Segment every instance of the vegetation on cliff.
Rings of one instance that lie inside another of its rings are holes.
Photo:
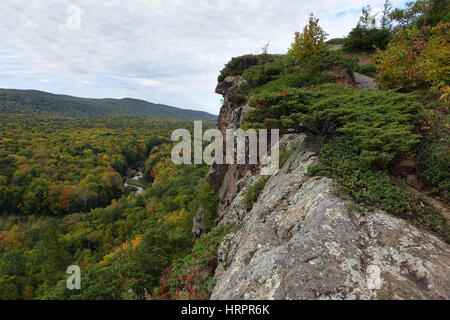
[[[418,28],[417,23],[422,19],[419,13],[409,24],[396,28],[395,19],[387,2],[384,23],[381,28],[376,28],[376,22],[367,7],[363,9],[363,14],[358,25],[346,39],[335,43],[344,44],[343,50],[331,51],[326,47],[321,36],[323,32],[314,16],[301,34],[297,34],[288,55],[256,60],[246,70],[239,70],[242,78],[248,81],[244,91],[248,105],[253,107],[245,116],[244,128],[279,128],[283,133],[304,132],[324,142],[320,156],[320,163],[310,170],[311,174],[325,175],[338,179],[340,195],[351,199],[366,209],[379,208],[403,217],[417,225],[433,231],[450,241],[450,230],[448,222],[442,213],[420,195],[433,195],[436,199],[448,204],[449,184],[448,102],[449,71],[448,67],[449,53],[448,24],[445,20],[433,22],[434,27],[426,24]],[[418,192],[413,193],[399,184],[396,177],[392,177],[396,164],[407,157],[412,157],[418,166],[412,177]],[[361,70],[375,75],[382,90],[370,91],[356,89],[351,72]],[[360,65],[347,51],[364,50],[369,49],[374,52],[377,47],[375,63]],[[386,35],[382,44],[378,36],[366,37],[364,32]],[[254,196],[249,196],[248,207],[253,206]],[[350,45],[354,39],[365,45]],[[238,64],[239,58],[234,58],[234,64]],[[315,33],[319,37],[309,37]]]

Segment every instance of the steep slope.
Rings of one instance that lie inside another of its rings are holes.
[[[450,252],[449,246],[433,235],[382,211],[361,215],[348,209],[348,203],[333,195],[334,181],[325,177],[309,177],[306,173],[308,168],[318,160],[315,153],[308,148],[300,135],[294,138],[299,141],[297,149],[279,173],[272,176],[252,209],[236,221],[243,224],[242,229],[227,236],[219,249],[219,264],[215,274],[217,282],[211,299],[448,299],[450,284],[449,278]],[[246,212],[240,203],[245,187],[222,215],[236,217],[237,206]]]
[[[25,114],[46,115],[68,117],[101,117],[114,118],[133,117],[156,118],[171,118],[191,120],[215,120],[216,116],[204,112],[177,108],[160,104],[156,104],[141,100],[127,98],[123,99],[96,99],[80,98],[64,95],[57,95],[45,92],[30,90],[22,90],[0,89],[0,113]]]
[[[218,225],[239,224],[242,228],[226,236],[218,249],[218,266],[215,272],[216,285],[212,293],[211,299],[450,299],[450,246],[430,232],[413,225],[409,222],[380,210],[362,213],[352,209],[352,202],[343,200],[335,195],[336,181],[326,177],[311,177],[306,171],[319,160],[316,152],[304,134],[290,134],[284,136],[280,142],[280,150],[295,150],[278,173],[271,177],[251,210],[247,209],[243,202],[247,191],[260,179],[258,167],[223,165],[212,165],[207,180],[219,190]],[[221,131],[241,125],[248,106],[233,102],[233,97],[245,83],[239,76],[228,76],[218,85],[217,92],[223,94],[224,102],[218,120],[218,126]]]

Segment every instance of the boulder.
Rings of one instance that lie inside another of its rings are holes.
[[[206,227],[203,222],[204,214],[204,210],[202,206],[199,206],[194,216],[193,223],[192,232],[194,236],[194,239],[198,239],[202,234],[208,231]]]

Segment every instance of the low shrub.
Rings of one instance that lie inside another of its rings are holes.
[[[252,209],[259,196],[263,190],[268,181],[270,177],[271,176],[263,176],[254,184],[247,189],[244,195],[243,203],[248,210]]]
[[[226,64],[224,69],[222,69],[218,79],[219,82],[223,81],[227,76],[236,75],[240,75],[246,69],[250,67],[254,66],[258,64],[258,60],[256,56],[254,55],[246,55],[238,57],[233,57],[230,62]]]
[[[450,22],[442,23],[435,27],[424,27],[420,29],[415,27],[407,29],[401,32],[390,42],[385,51],[377,50],[376,64],[378,73],[377,82],[380,88],[385,89],[396,89],[409,90],[425,88],[433,91],[438,92],[447,88],[450,82],[450,69],[448,63],[450,59]]]
[[[215,285],[215,281],[213,277],[216,265],[216,260],[217,250],[224,236],[233,231],[239,228],[231,225],[214,228],[208,233],[201,236],[196,242],[190,254],[177,260],[169,267],[164,271],[160,280],[160,286],[153,294],[153,299],[208,299]]]
[[[254,87],[262,85],[272,80],[275,76],[280,75],[283,71],[284,67],[281,59],[278,59],[272,63],[268,63],[251,67],[245,70],[242,74],[243,79],[247,80],[250,86]]]
[[[252,93],[255,94],[266,92],[282,91],[285,88],[299,88],[322,84],[325,83],[330,83],[334,82],[338,79],[338,75],[331,71],[310,73],[308,72],[299,71],[280,76],[278,78],[252,90]]]
[[[294,152],[295,150],[295,146],[291,146],[291,147],[285,150],[280,150],[279,155],[279,166],[281,169]]]
[[[344,58],[341,53],[330,51],[320,51],[309,57],[304,59],[296,65],[287,57],[281,61],[284,68],[280,75],[272,75],[272,80],[268,82],[262,81],[259,86],[253,88],[251,93],[257,93],[281,90],[288,87],[293,88],[298,88],[328,83],[334,83],[340,79],[351,79],[352,73],[352,60]]]
[[[245,55],[237,57],[233,57],[230,62],[225,65],[224,69],[222,69],[218,78],[219,82],[223,81],[227,76],[232,76],[241,75],[247,69],[254,66],[265,63],[273,61],[280,56],[267,54],[254,55],[250,54],[251,55]]]
[[[280,128],[282,133],[291,132],[304,132],[316,135],[344,135],[359,148],[358,158],[367,165],[381,169],[386,168],[390,161],[399,155],[410,153],[411,146],[419,141],[419,136],[410,131],[416,121],[415,115],[420,106],[414,95],[397,93],[388,91],[363,91],[344,85],[326,84],[312,89],[287,88],[283,91],[273,92],[266,91],[252,96],[247,103],[255,108],[246,114],[244,128]]]
[[[191,202],[190,207],[190,211],[194,212],[201,206],[203,209],[203,219],[202,221],[205,226],[207,230],[211,230],[217,217],[217,207],[219,200],[218,191],[205,181],[200,181],[199,185],[195,191],[196,199]]]
[[[368,76],[374,78],[376,77],[376,73],[377,69],[375,65],[371,63],[367,63],[369,64],[362,64],[364,65],[356,64],[354,65],[353,69],[354,71]]]
[[[298,67],[299,69],[312,74],[318,72],[331,71],[339,69],[343,69],[348,71],[348,73],[351,73],[351,68],[352,60],[350,59],[344,58],[341,52],[331,51],[320,51],[306,59],[300,63]]]
[[[439,132],[437,137],[433,135],[427,138],[429,141],[419,156],[418,161],[419,176],[425,181],[430,188],[433,195],[438,196],[446,203],[450,203],[450,135],[444,130]]]
[[[404,218],[418,226],[424,227],[439,234],[444,237],[446,241],[450,243],[450,227],[445,217],[436,209],[429,206],[423,205],[423,199],[411,193],[405,189],[397,186],[390,180],[386,172],[380,172],[374,171],[358,159],[359,150],[358,146],[350,141],[345,137],[340,137],[323,146],[319,156],[320,160],[319,163],[309,169],[309,175],[327,176],[336,179],[338,183],[338,192],[345,197],[348,196],[359,205],[378,208],[386,211],[390,213]]]

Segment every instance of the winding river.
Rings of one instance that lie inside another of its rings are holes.
[[[144,192],[144,188],[141,187],[132,183],[129,183],[125,181],[124,186],[125,188],[130,187],[137,189],[135,192],[136,195],[139,195],[143,193]],[[140,180],[143,176],[143,172],[142,171],[138,171],[131,179],[133,182],[133,180],[136,181]]]

